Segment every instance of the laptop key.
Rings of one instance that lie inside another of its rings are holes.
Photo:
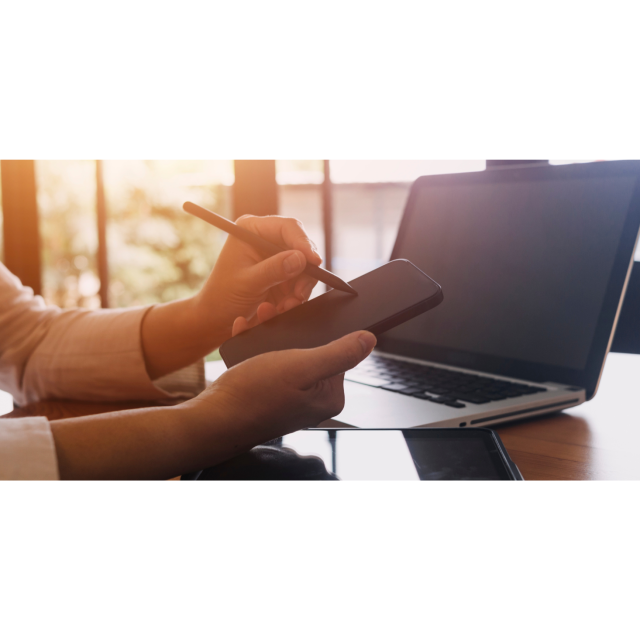
[[[474,404],[485,404],[491,401],[486,398],[479,396],[456,394],[455,399]]]
[[[426,399],[432,402],[440,404],[445,404],[450,400],[446,398],[431,396],[433,397],[426,397]]]
[[[447,402],[460,404],[464,402],[480,404],[544,392],[545,388],[467,373],[374,356],[371,356],[355,370],[347,374],[347,379],[365,384],[443,404]]]
[[[437,403],[456,408],[465,408],[465,405],[453,398],[444,396],[429,398],[427,398],[431,401]]]
[[[425,390],[420,390],[413,394],[414,397],[419,398],[425,400],[429,400],[436,396],[433,394],[423,391]]]
[[[396,373],[392,373],[394,374],[379,374],[382,376],[387,377],[395,382],[409,381],[414,382],[414,379],[410,376],[409,376],[402,374]]]
[[[398,393],[409,396],[413,396],[420,391],[420,388],[414,386],[412,387],[407,387],[406,386],[404,390],[399,390]]]
[[[423,392],[413,393],[412,395],[417,398],[435,403],[440,404],[452,406],[455,401],[450,398],[426,394]],[[461,405],[457,408],[463,408],[466,405]]]
[[[386,384],[380,388],[391,391],[398,392],[406,391],[410,389],[414,392],[416,387],[411,387],[407,385],[400,383],[394,383],[390,384]]]

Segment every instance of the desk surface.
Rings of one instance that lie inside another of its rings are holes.
[[[612,480],[640,479],[640,356],[632,355],[610,354],[605,369],[598,394],[591,402],[549,417],[530,420],[496,428],[512,458],[518,466],[526,480]],[[15,411],[5,417],[44,415],[51,419],[93,414],[116,410],[147,406],[142,403],[132,403],[124,405],[96,404],[53,401],[36,403]],[[207,378],[215,377],[221,370],[219,363],[208,363]]]
[[[640,355],[610,354],[608,358],[597,395],[593,400],[580,406],[549,417],[514,424],[496,429],[513,459],[526,479],[590,480],[640,480]]]

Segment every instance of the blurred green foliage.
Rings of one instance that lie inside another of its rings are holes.
[[[96,265],[97,233],[95,211],[96,185],[95,162],[88,160],[60,161],[38,160],[36,164],[36,178],[42,248],[43,280],[43,295],[48,302],[64,308],[82,307],[97,308],[101,304],[98,295],[99,284]]]
[[[217,182],[215,171],[207,171],[206,161],[105,161],[105,191],[107,195],[108,225],[108,243],[110,278],[110,306],[123,307],[169,301],[189,296],[199,290],[212,268],[224,242],[225,234],[198,219],[183,212],[182,205],[185,200],[192,200],[227,217],[231,216],[230,187]]]
[[[231,213],[230,187],[233,177],[231,161],[110,161],[103,162],[108,221],[107,244],[110,278],[110,307],[123,307],[163,302],[185,297],[196,292],[209,274],[224,241],[224,233],[181,211],[184,200],[192,200],[229,217]],[[95,161],[37,161],[38,199],[40,209],[43,256],[43,292],[47,302],[68,308],[76,306],[94,308],[99,306],[96,254],[97,242],[95,203],[96,186]]]

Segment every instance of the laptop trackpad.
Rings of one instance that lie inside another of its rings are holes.
[[[344,385],[346,401],[344,411],[334,419],[347,425],[362,428],[375,428],[398,429],[415,427],[452,418],[451,408],[346,380]]]

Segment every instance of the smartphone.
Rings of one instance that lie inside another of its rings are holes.
[[[220,347],[220,354],[228,368],[262,353],[291,349],[317,348],[357,330],[368,330],[377,335],[397,326],[439,305],[443,299],[441,286],[407,260],[398,259],[349,282],[358,293],[358,297],[335,289],[230,339]]]

